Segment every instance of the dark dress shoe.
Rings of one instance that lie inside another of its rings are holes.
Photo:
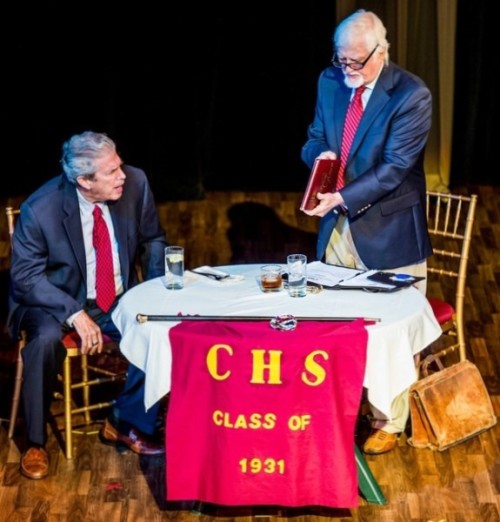
[[[44,479],[49,473],[49,460],[48,455],[45,449],[41,447],[31,447],[21,456],[20,466],[20,470],[23,475],[31,479]]]
[[[119,432],[107,419],[99,433],[100,441],[106,444],[117,445],[122,445],[134,452],[141,455],[152,456],[157,456],[165,453],[165,448],[163,444],[160,444],[151,440],[146,436],[134,428],[130,428],[126,434]]]

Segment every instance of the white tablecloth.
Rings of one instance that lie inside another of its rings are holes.
[[[168,330],[179,322],[148,322],[141,324],[136,321],[137,314],[156,315],[186,315],[273,316],[290,313],[295,316],[352,317],[380,318],[380,322],[368,326],[367,363],[364,384],[368,392],[368,400],[383,413],[389,414],[392,400],[416,380],[413,356],[439,337],[441,329],[425,297],[413,287],[390,293],[371,293],[360,290],[327,290],[301,298],[291,298],[285,290],[273,293],[262,293],[256,279],[261,265],[233,265],[219,268],[229,273],[241,275],[245,278],[238,281],[216,281],[187,272],[185,280],[185,288],[181,290],[166,290],[162,277],[141,284],[128,291],[121,299],[112,316],[115,323],[122,335],[121,350],[128,360],[146,373],[145,396],[145,407],[149,408],[170,390],[171,353]]]

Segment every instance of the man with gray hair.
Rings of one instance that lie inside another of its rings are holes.
[[[27,446],[21,458],[20,471],[29,478],[42,479],[49,474],[49,461],[46,449],[48,415],[58,371],[66,353],[60,339],[71,329],[75,330],[81,341],[81,352],[88,354],[101,353],[104,334],[119,341],[120,335],[112,321],[111,314],[121,295],[139,282],[135,260],[140,259],[143,279],[156,278],[164,273],[164,248],[167,243],[165,233],[160,224],[154,200],[146,175],[142,170],[123,164],[113,141],[105,134],[88,131],[71,137],[63,146],[62,174],[48,181],[23,202],[14,233],[10,275],[9,326],[11,335],[16,339],[21,329],[27,333],[27,343],[22,352],[24,365],[23,404],[27,435]],[[150,437],[154,432],[159,405],[144,411],[144,373],[130,363],[125,385],[114,406],[113,414],[105,423],[100,435],[104,443],[125,445],[134,452],[146,455],[157,455],[164,452],[164,446]],[[107,261],[104,266],[99,260],[100,248],[95,246],[94,223],[96,219],[107,229]],[[107,292],[100,290],[101,270],[107,270]]]

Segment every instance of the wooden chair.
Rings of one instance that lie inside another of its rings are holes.
[[[464,303],[469,255],[472,237],[472,231],[477,201],[477,195],[467,196],[427,191],[427,209],[428,229],[433,243],[434,253],[428,260],[428,266],[427,270],[429,275],[428,298],[437,319],[444,333],[450,341],[434,355],[443,356],[458,350],[459,357],[461,361],[466,359],[464,328]],[[440,297],[432,295],[432,281],[439,282]],[[432,279],[432,273],[437,277]]]
[[[62,391],[64,424],[57,435],[61,438],[61,432],[65,432],[64,443],[65,455],[67,459],[71,459],[73,455],[72,435],[76,433],[81,434],[91,434],[97,431],[89,429],[94,422],[89,412],[113,406],[114,400],[92,403],[90,391],[92,387],[111,382],[125,380],[126,372],[118,372],[95,366],[89,364],[89,357],[99,357],[99,355],[90,356],[82,354],[79,347],[80,341],[76,332],[70,332],[63,337],[62,342],[67,351],[61,374],[59,378],[62,383]],[[22,389],[23,367],[22,351],[26,343],[26,334],[21,331],[17,344],[17,357],[13,396],[12,400],[9,424],[8,437],[13,438],[19,407]],[[12,207],[6,207],[6,213],[9,233],[11,241],[11,249],[16,217],[21,211]],[[117,350],[118,344],[108,337],[104,336],[104,349],[101,355]],[[73,361],[78,362],[81,376],[81,380],[73,381],[73,375],[76,371],[76,365],[73,369]],[[82,406],[76,406],[76,390],[81,390],[81,400]],[[57,426],[57,418],[59,414],[55,414],[53,425]]]

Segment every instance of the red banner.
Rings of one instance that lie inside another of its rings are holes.
[[[268,323],[185,322],[169,330],[172,353],[172,383],[167,420],[166,447],[167,501],[192,500],[228,506],[267,505],[294,507],[315,506],[350,508],[358,506],[358,484],[355,460],[354,431],[361,398],[366,356],[367,334],[363,320],[345,323],[301,322],[293,332],[272,330]]]

